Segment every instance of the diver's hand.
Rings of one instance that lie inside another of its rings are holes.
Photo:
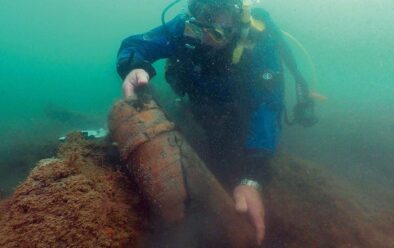
[[[125,98],[136,98],[135,89],[142,86],[146,85],[149,81],[150,79],[149,75],[145,70],[141,69],[134,69],[128,74],[123,82],[122,88],[123,90],[123,94]]]
[[[265,213],[262,198],[259,192],[254,188],[250,186],[244,185],[238,185],[234,190],[233,196],[235,201],[235,207],[237,211],[243,213],[247,213],[251,221],[255,228],[256,232],[256,240],[258,245],[261,245],[265,235],[265,228],[264,217]]]

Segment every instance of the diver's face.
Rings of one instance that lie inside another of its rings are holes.
[[[233,37],[234,35],[233,24],[234,24],[232,19],[229,15],[221,14],[217,16],[216,15],[212,25],[212,29],[204,29],[204,34],[202,42],[207,45],[212,47],[218,49],[225,47]]]
[[[225,47],[233,38],[236,32],[234,16],[225,11],[220,10],[213,8],[203,12],[197,19],[202,25],[203,36],[202,43],[216,49],[220,49]]]

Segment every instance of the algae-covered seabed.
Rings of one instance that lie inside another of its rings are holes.
[[[0,195],[10,193],[17,184],[25,179],[29,171],[39,159],[53,156],[57,137],[72,129],[104,127],[107,113],[114,100],[120,96],[120,83],[114,68],[116,50],[123,38],[133,33],[141,32],[158,24],[160,12],[169,1],[144,0],[93,1],[5,0],[0,3],[0,111],[1,115],[0,130]],[[394,2],[387,0],[381,0],[372,2],[357,0],[342,1],[338,0],[320,1],[298,0],[291,1],[279,0],[265,0],[263,4],[282,28],[297,37],[311,53],[318,70],[318,90],[329,97],[327,102],[316,104],[320,121],[316,127],[309,129],[285,127],[282,139],[282,150],[303,159],[317,162],[336,178],[344,182],[352,200],[371,218],[377,220],[382,216],[393,217],[394,202],[393,181],[394,119],[392,115],[394,88],[392,84],[394,77],[392,70],[394,63],[394,34],[392,30]],[[164,97],[169,108],[174,107],[172,97],[159,74],[154,83]],[[302,53],[295,48],[295,52],[304,72],[309,76],[309,70]],[[290,81],[286,90],[291,93],[293,89]],[[292,98],[289,94],[288,102],[292,103]]]

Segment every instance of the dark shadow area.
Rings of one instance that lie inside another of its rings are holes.
[[[20,119],[16,124],[8,123],[3,123],[2,129],[4,130],[0,136],[1,141],[0,146],[0,197],[10,195],[13,191],[15,186],[24,180],[30,171],[40,159],[54,156],[57,148],[60,142],[58,138],[73,130],[94,129],[105,127],[105,116],[98,116],[74,111],[52,104],[48,104],[43,111],[43,115],[33,119]]]

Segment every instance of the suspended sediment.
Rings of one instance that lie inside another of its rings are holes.
[[[88,141],[78,134],[73,134],[60,146],[56,157],[42,160],[36,166],[25,181],[19,185],[13,195],[0,203],[0,247],[158,247],[152,245],[154,236],[153,219],[148,211],[147,199],[140,198],[137,186],[128,173],[119,170],[120,166],[119,160],[109,159],[108,154],[112,148],[107,141]],[[384,248],[394,247],[394,215],[390,211],[374,213],[357,201],[351,189],[348,185],[326,171],[323,166],[284,154],[279,154],[271,163],[273,179],[264,189],[264,201],[266,208],[266,220],[267,232],[263,247],[289,247],[293,248],[318,247],[337,247]],[[199,240],[189,239],[191,247],[221,247],[206,245],[220,243],[215,238],[216,231],[214,227],[220,228],[223,223],[211,226],[209,222],[201,236],[209,236],[204,246],[199,246]],[[202,211],[195,219],[217,220],[218,207],[216,211]],[[183,230],[196,224],[207,224],[186,219],[182,226]],[[215,202],[215,197],[200,198],[200,203]],[[231,229],[235,236],[237,231],[243,231],[234,224]],[[200,208],[192,208],[184,213],[188,215]],[[207,209],[218,206],[219,205],[208,205]],[[176,232],[168,234],[185,234],[189,233]],[[181,239],[182,235],[174,238]],[[132,158],[127,156],[127,161]],[[207,206],[203,204],[195,206]]]

